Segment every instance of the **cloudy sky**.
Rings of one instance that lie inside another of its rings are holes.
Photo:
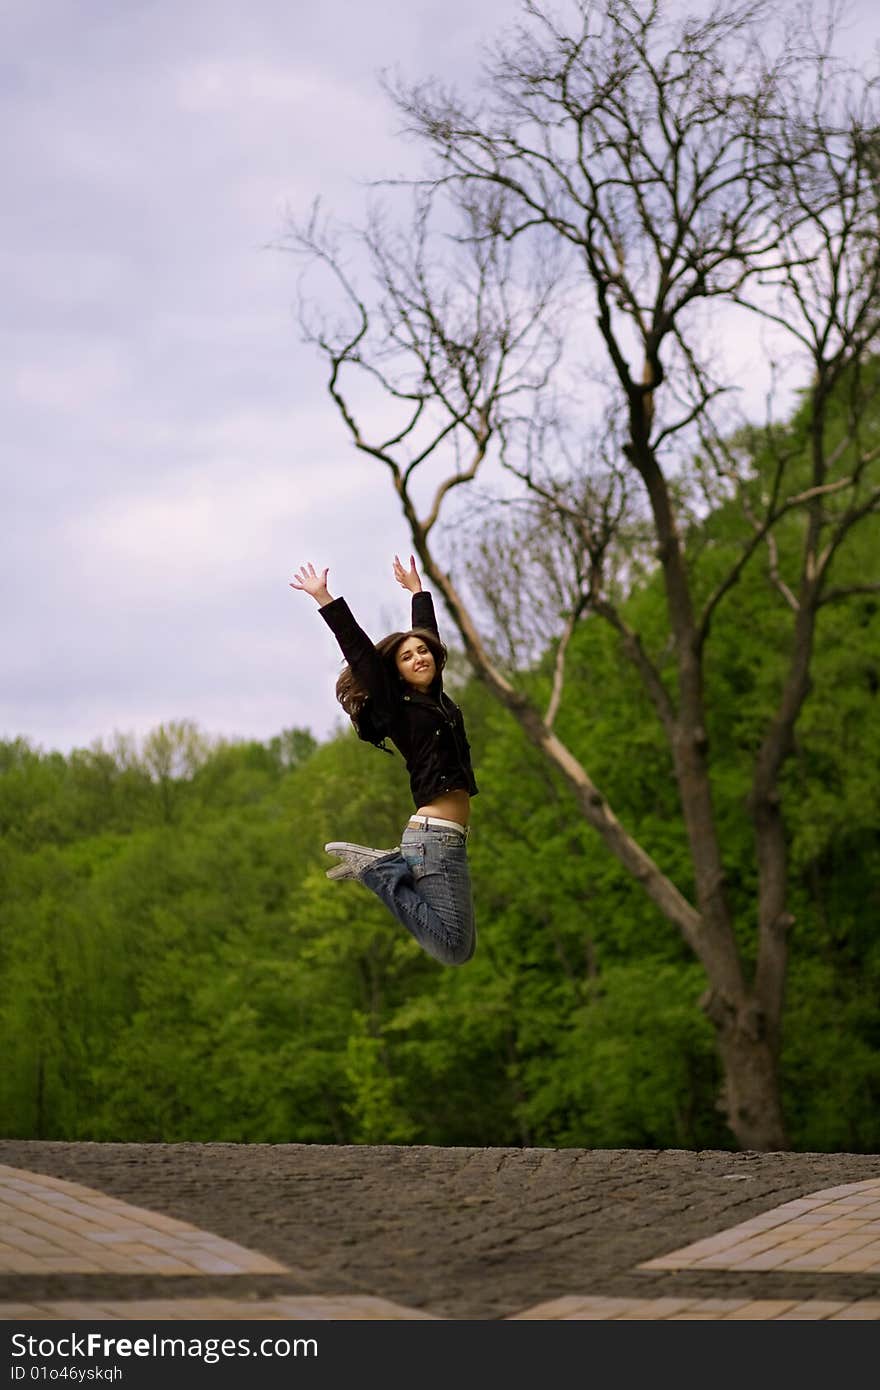
[[[390,575],[391,556],[410,547],[386,484],[352,448],[326,397],[322,365],[301,341],[294,314],[297,266],[275,248],[288,216],[303,217],[317,193],[334,212],[356,216],[365,180],[413,166],[414,153],[401,145],[377,73],[398,66],[412,78],[433,73],[468,84],[479,44],[520,13],[517,0],[340,0],[323,7],[301,0],[0,0],[0,120],[4,131],[1,263],[3,372],[1,382],[3,510],[0,738],[23,736],[39,747],[67,751],[119,733],[143,735],[162,721],[192,718],[207,734],[265,739],[295,724],[326,736],[338,722],[332,691],[339,655],[311,600],[287,587],[296,565],[307,558],[331,566],[331,588],[347,596],[374,635],[406,617],[405,597]],[[880,32],[875,0],[854,0],[849,13],[860,46],[872,47]]]

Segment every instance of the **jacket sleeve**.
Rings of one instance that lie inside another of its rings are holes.
[[[412,613],[411,624],[413,628],[419,628],[429,630],[439,637],[439,632],[431,592],[421,591],[412,594]]]
[[[357,623],[344,598],[338,597],[319,609],[320,614],[334,635],[345,659],[368,695],[376,701],[387,703],[393,696],[389,673],[370,638]]]

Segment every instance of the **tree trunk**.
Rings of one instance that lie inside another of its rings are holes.
[[[740,1149],[764,1152],[787,1151],[790,1147],[782,1112],[778,1074],[778,1058],[772,1040],[767,1035],[761,1015],[752,1002],[746,1002],[737,1010],[724,1010],[721,1017],[714,1017],[711,1003],[707,1011],[715,1024],[724,1080],[720,1104]]]

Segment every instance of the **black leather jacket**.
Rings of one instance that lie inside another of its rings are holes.
[[[369,636],[357,624],[344,598],[336,598],[318,610],[333,633],[355,676],[367,692],[377,713],[386,719],[390,738],[405,760],[416,808],[451,790],[464,790],[474,796],[477,792],[462,712],[443,690],[439,675],[428,692],[417,691],[403,680],[381,658]],[[424,591],[412,595],[412,627],[426,629],[439,635],[431,594]]]

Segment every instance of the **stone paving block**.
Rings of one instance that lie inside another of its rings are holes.
[[[4,1256],[0,1265],[0,1271],[7,1273],[16,1273],[20,1274],[39,1273],[45,1269],[45,1263],[40,1258],[28,1255],[24,1252],[14,1251],[12,1253]]]
[[[776,1320],[821,1320],[826,1319],[846,1307],[847,1303],[816,1300],[795,1305]]]
[[[193,1301],[182,1299],[116,1300],[107,1304],[108,1316],[118,1320],[135,1320],[154,1321],[177,1320],[186,1321],[200,1318],[204,1316],[209,1318],[226,1316],[219,1312],[213,1313],[209,1311],[202,1313],[200,1309],[211,1310],[212,1300]]]
[[[823,1265],[821,1273],[830,1274],[857,1273],[869,1272],[871,1266],[866,1264],[864,1259],[860,1254],[841,1258],[833,1262]]]
[[[536,1319],[555,1319],[564,1317],[575,1308],[584,1306],[589,1300],[576,1296],[564,1296],[534,1306],[509,1316],[509,1320]],[[612,1300],[598,1300],[606,1305]]]
[[[710,1313],[701,1313],[693,1311],[686,1311],[681,1313],[672,1315],[668,1320],[717,1320],[718,1315]]]
[[[102,1301],[87,1301],[68,1299],[46,1305],[57,1319],[90,1321],[95,1320],[103,1320],[115,1317],[109,1304]]]
[[[749,1300],[745,1298],[698,1298],[690,1303],[691,1310],[701,1313],[713,1313],[724,1316],[735,1309],[744,1306]]]
[[[0,1304],[0,1321],[22,1321],[47,1318],[49,1314],[35,1305],[23,1302],[16,1303],[9,1302]]]
[[[880,1301],[862,1300],[850,1304],[834,1314],[830,1315],[829,1320],[880,1320]]]
[[[757,1299],[739,1306],[725,1315],[728,1319],[772,1320],[791,1310],[798,1300],[767,1300]]]

